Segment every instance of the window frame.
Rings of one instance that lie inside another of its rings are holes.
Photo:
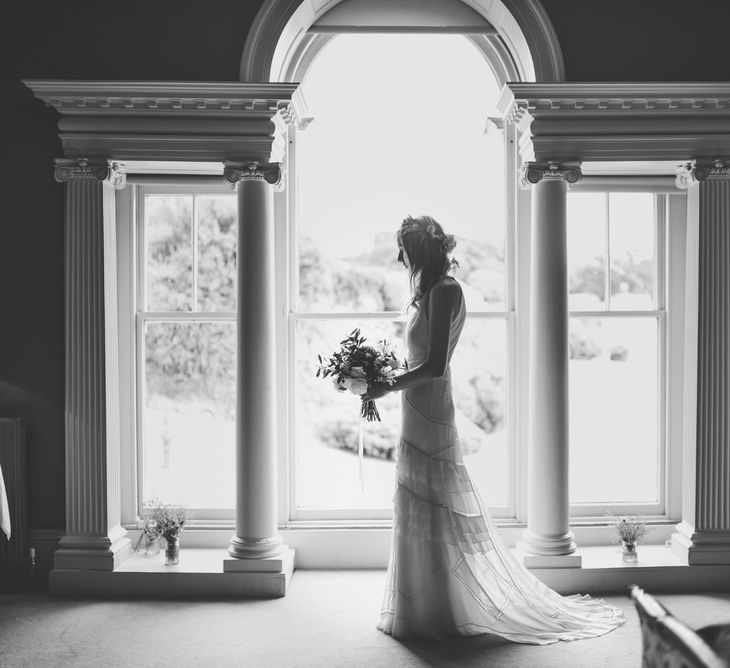
[[[642,184],[641,174],[612,178],[610,185],[601,185],[600,177],[588,176],[572,190],[651,191],[666,203],[661,217],[666,230],[665,295],[666,310],[663,388],[664,479],[662,507],[626,506],[611,508],[617,512],[646,514],[653,521],[671,521],[681,515],[683,417],[682,413],[685,346],[684,317],[685,309],[684,278],[686,258],[686,193],[675,189],[666,178],[663,186]],[[527,440],[522,418],[526,411],[527,367],[526,352],[529,287],[529,244],[530,192],[518,188],[512,167],[518,160],[509,128],[504,129],[507,198],[505,203],[507,280],[506,302],[511,343],[508,422],[511,418],[510,474],[513,480],[510,512],[494,517],[501,526],[526,522],[527,493],[526,474]],[[137,359],[138,334],[132,307],[137,301],[137,270],[139,248],[144,248],[138,231],[140,193],[230,193],[230,187],[219,177],[173,175],[132,177],[127,188],[117,193],[117,226],[119,289],[119,336],[121,361]],[[291,314],[290,299],[296,288],[297,276],[288,265],[296,250],[294,198],[296,187],[296,170],[289,170],[289,189],[274,194],[276,226],[275,237],[277,284],[277,344],[281,363],[276,366],[279,381],[290,378],[289,350],[296,317]],[[294,497],[293,446],[291,422],[292,388],[288,381],[282,385],[288,391],[278,393],[278,414],[289,418],[279,421],[279,515],[281,528],[326,527],[389,527],[389,511],[373,518],[372,513],[344,512],[333,518],[321,513],[290,514]],[[138,446],[138,371],[130,375],[129,364],[121,364],[122,520],[126,526],[135,526],[141,509]],[[234,510],[210,509],[195,514],[190,526],[228,528],[233,524]],[[582,508],[571,505],[571,525],[605,523],[606,504],[583,504]],[[288,164],[295,158],[295,128],[289,128]],[[503,317],[503,311],[477,314],[489,317]],[[385,313],[375,316],[387,319],[400,314]],[[323,317],[338,317],[328,312]]]
[[[172,175],[128,177],[128,186],[117,194],[117,232],[119,275],[119,327],[120,357],[131,361],[123,373],[121,394],[122,450],[122,522],[129,525],[136,524],[145,509],[143,494],[143,463],[142,454],[144,427],[143,413],[144,391],[144,330],[146,322],[236,322],[236,311],[148,311],[144,310],[145,272],[145,247],[144,208],[146,195],[188,195],[193,197],[192,252],[195,253],[195,197],[201,195],[232,195],[231,186],[220,177]],[[194,508],[189,508],[192,525],[231,526],[235,517],[235,508]],[[193,257],[193,275],[196,261]]]
[[[515,128],[490,127],[488,131],[501,133],[505,181],[504,204],[505,302],[502,311],[468,311],[467,318],[504,320],[508,357],[506,365],[507,383],[506,395],[507,409],[504,428],[508,435],[508,473],[510,481],[507,506],[490,507],[490,514],[497,520],[515,522],[526,503],[521,498],[518,470],[518,463],[524,456],[518,443],[517,425],[521,422],[517,415],[519,395],[525,393],[518,378],[517,341],[519,329],[526,318],[517,316],[517,296],[516,224],[514,196],[517,191],[516,166],[518,162],[517,147],[514,138]],[[280,359],[291,360],[295,354],[295,334],[298,321],[335,319],[380,320],[404,320],[403,315],[396,311],[372,313],[298,311],[296,306],[299,294],[298,276],[297,217],[297,188],[295,179],[299,169],[296,149],[298,136],[306,128],[289,127],[287,139],[287,173],[293,176],[286,191],[277,195],[283,202],[275,206],[277,211],[286,212],[286,231],[279,234],[287,240],[277,245],[277,272],[282,265],[287,265],[287,284],[290,290],[286,300],[286,314],[276,322],[281,338],[286,341],[286,355]],[[294,435],[296,431],[295,368],[287,362],[286,381],[286,405],[282,407],[287,415],[288,435],[281,468],[286,470],[285,490],[279,494],[279,513],[282,526],[306,526],[312,524],[354,526],[389,526],[392,520],[392,509],[297,509],[296,492],[296,447]],[[474,35],[459,33],[476,48],[483,51],[483,46],[474,42]],[[495,77],[499,81],[501,72],[487,59]],[[311,64],[315,58],[316,52],[306,63]],[[327,34],[327,41],[336,35]],[[317,51],[324,45],[324,41],[317,46]],[[337,34],[349,34],[346,29]]]
[[[584,192],[611,193],[640,192],[653,194],[654,200],[656,279],[656,310],[569,310],[568,318],[652,317],[657,319],[658,413],[657,417],[659,497],[656,503],[570,503],[570,524],[606,522],[606,513],[640,515],[654,521],[671,521],[681,515],[681,462],[682,442],[681,415],[683,384],[685,324],[684,320],[685,302],[683,279],[686,261],[686,192],[675,189],[673,178],[649,177],[638,171],[634,174],[606,178],[598,175],[585,177],[583,181],[571,186],[568,192]]]

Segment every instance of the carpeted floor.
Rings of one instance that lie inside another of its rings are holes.
[[[0,595],[0,664],[5,668],[27,667],[126,666],[192,666],[300,667],[393,668],[423,666],[454,667],[498,667],[605,666],[628,668],[641,666],[641,642],[637,616],[628,597],[605,598],[626,611],[627,624],[602,638],[544,646],[516,645],[488,636],[441,641],[398,642],[375,629],[385,575],[384,571],[296,571],[288,595],[282,599],[258,601],[121,601],[75,600],[52,597],[45,593]],[[730,622],[730,595],[660,595],[656,596],[680,619],[694,628],[713,623]]]

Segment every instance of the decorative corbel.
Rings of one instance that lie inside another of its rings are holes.
[[[550,161],[544,163],[530,162],[524,163],[520,169],[519,178],[520,187],[527,188],[543,180],[563,179],[569,184],[576,183],[582,179],[582,172],[579,162],[572,163],[567,163],[555,161]]]
[[[720,159],[710,160],[697,159],[679,165],[676,172],[676,177],[675,181],[677,188],[685,190],[695,183],[701,182],[711,178],[721,178],[725,179],[730,178],[730,161]]]
[[[126,185],[126,169],[124,164],[119,162],[110,160],[97,161],[90,161],[85,158],[65,159],[55,159],[54,178],[57,182],[62,183],[77,179],[95,179],[99,181],[108,181],[116,190],[123,189]]]
[[[256,161],[243,162],[245,163],[227,162],[224,165],[224,178],[234,189],[239,180],[263,180],[272,185],[278,190],[283,189],[284,177],[284,170],[281,163],[263,163]]]

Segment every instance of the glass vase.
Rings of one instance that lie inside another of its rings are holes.
[[[179,563],[179,536],[166,536],[165,559],[165,566],[176,565]]]
[[[629,563],[633,563],[637,562],[637,545],[635,541],[622,540],[621,544],[622,546],[622,561]]]
[[[144,544],[144,552],[145,556],[153,555],[157,555],[160,551],[160,547],[158,541],[158,537],[150,535],[145,535],[143,540]]]

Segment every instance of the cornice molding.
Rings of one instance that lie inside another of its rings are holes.
[[[80,114],[142,114],[207,115],[211,114],[234,115],[262,114],[271,115],[288,108],[299,84],[283,83],[260,84],[233,82],[176,82],[154,81],[80,81],[23,80],[24,84],[30,88],[36,96],[65,115]]]
[[[682,82],[660,83],[565,83],[545,84],[507,83],[503,89],[497,106],[504,123],[513,125],[517,131],[522,162],[571,161],[628,161],[713,159],[715,155],[730,155],[730,83]]]
[[[296,84],[282,83],[125,81],[70,81],[26,80],[26,84],[36,96],[61,114],[58,126],[65,157],[70,158],[163,161],[269,161],[276,158],[272,153],[274,137],[281,128],[293,124],[300,128],[307,124],[306,106]]]
[[[630,83],[558,83],[552,84],[508,83],[503,89],[498,105],[501,115],[509,122],[527,112],[537,119],[542,113],[569,112],[612,112],[623,115],[629,112],[642,112],[675,114],[687,111],[706,110],[710,112],[730,112],[730,83],[677,82],[673,83]]]

